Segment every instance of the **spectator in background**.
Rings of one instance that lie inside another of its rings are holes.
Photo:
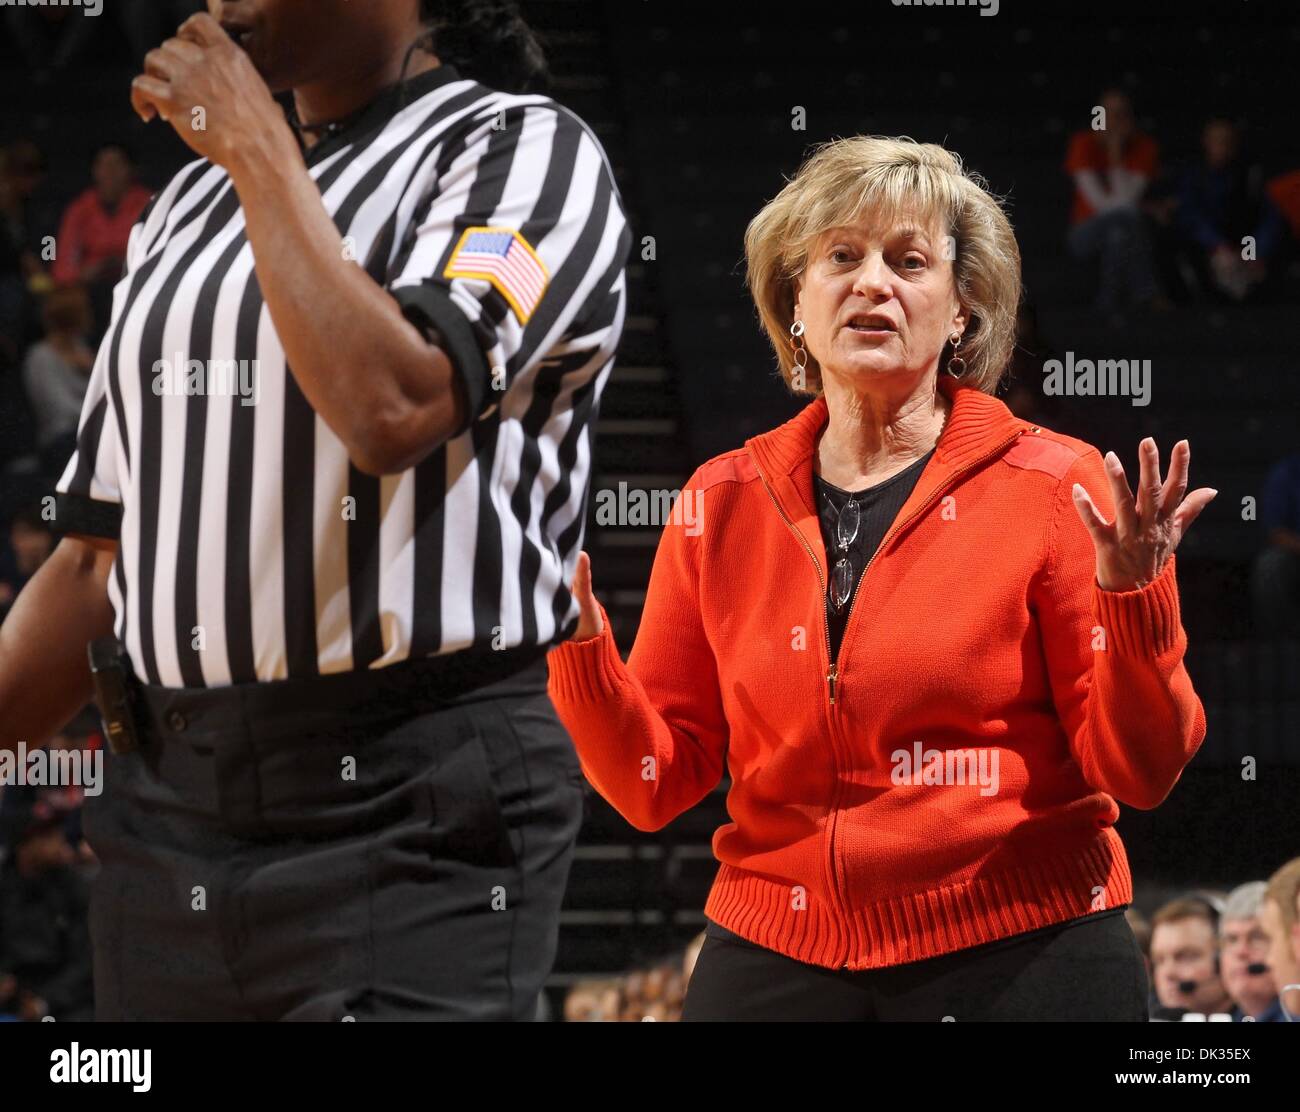
[[[89,291],[96,324],[95,339],[101,335],[108,321],[112,290],[122,273],[131,229],[149,202],[151,192],[135,182],[135,167],[129,151],[121,144],[107,143],[97,150],[92,161],[92,185],[73,201],[65,212],[57,238],[57,253],[52,273],[58,283],[83,283]]]
[[[89,299],[81,286],[71,285],[55,289],[48,295],[42,307],[45,338],[28,349],[23,368],[24,380],[36,426],[37,440],[45,473],[57,478],[75,448],[77,430],[86,388],[94,360],[94,352],[86,341],[94,326]]]
[[[1132,305],[1161,309],[1167,304],[1157,284],[1150,240],[1142,209],[1143,196],[1158,173],[1159,149],[1154,139],[1137,130],[1129,97],[1119,89],[1104,91],[1099,104],[1104,111],[1098,130],[1082,129],[1071,138],[1063,167],[1075,185],[1068,242],[1072,254],[1081,259],[1096,259],[1099,264],[1097,307],[1104,313],[1111,316]]]
[[[1300,856],[1284,864],[1269,880],[1259,911],[1259,921],[1269,939],[1268,960],[1286,1020],[1292,1023],[1300,1019]]]
[[[11,524],[10,541],[19,574],[24,584],[35,574],[48,558],[54,548],[55,540],[48,522],[42,518],[39,507],[28,507],[15,514]]]
[[[1292,237],[1287,242],[1285,250],[1291,248],[1293,240],[1300,240],[1300,169],[1292,169],[1268,178],[1264,186],[1266,196],[1281,217],[1284,225]]]
[[[98,21],[95,17],[101,14],[106,0],[85,0],[75,7],[66,2],[60,3],[5,4],[1,13],[5,21],[4,30],[8,37],[19,49],[37,85],[51,80],[52,71],[66,68],[78,59],[95,35]]]
[[[17,512],[13,517],[10,528],[10,558],[0,563],[0,622],[5,617],[13,600],[53,551],[55,539],[48,523],[42,517],[38,507],[28,507]]]
[[[1266,882],[1258,881],[1240,885],[1227,896],[1219,926],[1222,981],[1234,1004],[1231,1013],[1234,1021],[1242,1021],[1248,1016],[1259,1022],[1278,1022],[1284,1019],[1279,1003],[1271,969],[1268,964],[1269,936],[1259,923],[1258,915],[1267,887]]]
[[[90,1020],[93,1014],[92,954],[88,928],[88,895],[86,883],[77,865],[77,854],[63,834],[61,819],[34,796],[12,807],[6,791],[5,824],[12,849],[0,871],[0,1010],[34,1022],[48,1015],[57,1020]]]
[[[1300,633],[1300,452],[1280,460],[1268,473],[1260,501],[1260,523],[1265,533],[1265,546],[1254,561],[1251,579],[1256,631],[1260,636],[1293,637]]]
[[[1232,1004],[1220,976],[1216,914],[1205,900],[1198,898],[1173,900],[1159,909],[1152,919],[1151,961],[1155,994],[1161,1009],[1178,1012],[1227,1013]]]
[[[82,769],[94,768],[97,752],[99,756],[98,780],[75,778],[39,788],[39,798],[48,808],[48,813],[60,823],[66,840],[75,849],[77,860],[87,868],[87,873],[98,869],[98,860],[84,836],[82,818],[88,788],[94,791],[103,791],[103,764],[105,749],[101,720],[97,707],[91,702],[59,733],[52,736],[45,746],[46,752],[76,754],[86,763]],[[4,823],[4,798],[0,793],[0,828]]]
[[[46,237],[52,237],[58,222],[58,213],[41,188],[45,178],[45,163],[39,147],[26,139],[13,142],[0,150],[0,361],[15,360],[27,337],[34,314],[30,310],[32,295],[46,293],[52,284],[42,257]]]
[[[1285,240],[1285,227],[1281,214],[1265,194],[1262,168],[1241,158],[1238,127],[1228,119],[1215,116],[1204,125],[1201,160],[1186,169],[1179,179],[1176,225],[1184,242],[1183,257],[1188,260],[1202,295],[1239,302],[1260,287],[1269,271],[1269,263]],[[1254,237],[1254,261],[1243,259],[1245,236]]]
[[[570,1022],[617,1021],[628,1022],[655,1021],[680,1022],[687,983],[704,939],[703,932],[688,945],[680,962],[671,960],[612,979],[578,982],[567,995],[564,1004],[564,1019]]]

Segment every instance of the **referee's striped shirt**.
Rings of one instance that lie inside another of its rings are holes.
[[[568,590],[583,537],[595,417],[622,327],[630,232],[604,151],[581,120],[546,97],[497,93],[443,65],[407,81],[405,106],[387,97],[307,154],[308,167],[352,257],[395,296],[410,319],[439,335],[471,401],[466,427],[414,468],[382,479],[363,474],[299,391],[260,291],[239,200],[225,171],[202,160],[185,168],[159,193],[132,232],[124,275],[114,293],[111,324],[97,356],[80,422],[77,447],[57,486],[55,517],[59,531],[119,539],[109,590],[119,636],[143,682],[171,687],[202,687],[376,668],[417,656],[555,642],[573,631],[578,609]],[[466,234],[489,228],[468,246],[510,249],[497,266],[466,253]]]

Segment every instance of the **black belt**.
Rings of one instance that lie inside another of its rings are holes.
[[[503,650],[473,649],[403,661],[381,668],[207,688],[173,688],[141,684],[121,643],[111,636],[91,643],[89,653],[96,703],[104,720],[108,743],[114,754],[138,749],[142,736],[156,737],[184,733],[192,736],[228,728],[232,715],[272,725],[308,717],[313,721],[333,719],[367,720],[431,710],[463,702],[545,691],[547,675],[544,660],[549,645],[523,645]]]

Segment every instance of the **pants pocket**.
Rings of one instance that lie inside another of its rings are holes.
[[[545,693],[531,696],[498,700],[493,705],[491,718],[483,722],[480,735],[499,806],[510,836],[519,842],[526,827],[537,841],[571,842],[583,814],[586,782],[572,741]],[[524,859],[522,847],[517,857]]]
[[[459,860],[490,867],[513,867],[517,860],[505,822],[502,805],[479,718],[482,711],[459,708],[453,722],[451,747],[437,762],[429,774],[427,783],[431,806],[431,823],[437,853]]]

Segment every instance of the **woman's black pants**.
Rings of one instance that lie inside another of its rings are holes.
[[[1068,922],[945,955],[893,967],[862,971],[835,970],[801,962],[754,944],[710,922],[684,1001],[683,1020],[966,1021],[1013,1020],[1109,1020],[1147,1022],[1149,984],[1140,947],[1119,907]]]

